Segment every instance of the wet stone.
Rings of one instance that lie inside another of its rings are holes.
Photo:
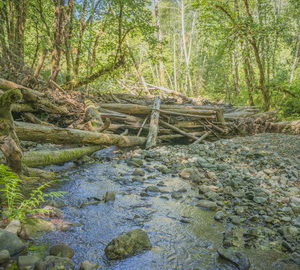
[[[110,259],[114,260],[121,259],[135,255],[145,250],[148,250],[152,248],[149,237],[148,237],[147,233],[140,229],[136,229],[122,234],[116,238],[114,239],[106,246],[105,251],[105,255]]]
[[[36,269],[36,266],[41,259],[39,257],[33,256],[19,256],[18,259],[18,269],[21,270],[32,270]]]
[[[79,270],[95,270],[101,268],[98,264],[89,262],[90,261],[83,261],[80,266]]]
[[[35,267],[39,270],[56,270],[60,269],[67,270],[73,270],[75,269],[75,265],[70,258],[62,257],[51,256],[47,256],[42,262],[37,263],[37,267]]]
[[[263,204],[263,203],[267,202],[268,198],[266,197],[255,197],[254,196],[253,201],[259,204]]]
[[[238,216],[233,215],[235,216],[230,216],[230,219],[233,224],[238,225],[241,223],[241,218]]]
[[[114,201],[116,197],[116,193],[113,191],[107,191],[104,196],[104,202]]]
[[[149,192],[158,193],[162,191],[156,186],[150,186],[146,188],[145,191],[145,192]]]
[[[7,263],[10,259],[10,254],[8,250],[1,250],[0,253],[0,265],[3,264]]]
[[[215,214],[214,218],[215,220],[220,221],[225,219],[226,218],[226,214],[224,212],[220,211],[219,211]]]
[[[16,234],[0,229],[0,250],[8,250],[11,256],[16,254],[22,251],[25,247],[24,243],[16,236]]]
[[[136,168],[133,172],[132,174],[136,176],[144,176],[145,175],[145,171],[144,170],[140,168]]]
[[[172,192],[171,195],[172,198],[177,200],[183,198],[183,195],[181,193],[177,192]]]
[[[243,254],[239,252],[237,252],[227,249],[218,249],[218,253],[221,258],[226,260],[230,262],[236,266],[240,270],[249,270],[251,265],[249,259]]]
[[[218,207],[216,203],[217,202],[214,202],[206,200],[200,200],[197,205],[197,206],[208,209],[209,210],[213,210],[213,211],[217,209]]]
[[[58,244],[60,245],[55,245],[50,248],[49,253],[50,255],[54,256],[63,257],[72,258],[74,255],[74,250],[68,246],[64,244]]]

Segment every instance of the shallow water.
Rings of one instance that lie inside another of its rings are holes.
[[[197,207],[197,192],[187,183],[177,177],[169,175],[162,175],[157,169],[158,163],[148,161],[147,166],[151,172],[146,173],[146,179],[142,181],[132,181],[134,168],[127,165],[124,161],[113,160],[100,163],[86,165],[68,170],[66,174],[69,178],[59,189],[67,192],[64,198],[67,206],[63,208],[65,219],[79,225],[66,232],[53,232],[45,234],[38,242],[42,244],[48,243],[49,245],[61,243],[65,243],[75,250],[74,260],[78,265],[81,261],[86,260],[99,263],[105,269],[155,270],[174,269],[197,269],[206,270],[237,269],[235,266],[218,261],[216,250],[221,246],[223,229],[223,224],[215,222],[213,218],[214,212],[204,210]],[[109,261],[105,258],[104,249],[108,242],[122,233],[137,228],[143,228],[148,234],[153,246],[152,250],[120,261]],[[277,253],[260,251],[256,252],[248,252],[255,269],[270,269],[271,263],[281,255]],[[101,202],[96,204],[86,205],[93,197],[102,198],[107,190],[117,192],[116,201],[107,203]],[[143,197],[139,195],[148,186],[156,185],[162,180],[165,186],[160,187],[162,193],[153,193],[148,197]],[[182,193],[183,198],[178,200],[171,198],[171,192],[185,187],[187,192]]]

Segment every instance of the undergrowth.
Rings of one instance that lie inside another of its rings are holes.
[[[2,216],[6,217],[9,219],[14,219],[25,220],[36,213],[47,212],[47,210],[40,208],[40,205],[45,202],[47,198],[59,197],[63,195],[63,192],[53,192],[45,193],[45,190],[55,183],[55,181],[51,181],[44,183],[33,189],[26,196],[23,191],[23,183],[21,179],[5,165],[0,164],[0,200],[2,207]]]

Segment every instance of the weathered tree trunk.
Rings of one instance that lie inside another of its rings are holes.
[[[55,27],[53,45],[52,57],[51,64],[52,68],[51,73],[50,80],[56,81],[58,75],[60,70],[60,65],[62,50],[65,22],[65,13],[64,8],[65,10],[64,0],[54,0],[55,10]]]
[[[47,142],[59,144],[83,144],[106,145],[116,145],[122,147],[127,147],[141,145],[145,143],[146,139],[142,137],[130,136],[124,136],[111,134],[107,134],[80,130],[45,126],[43,125],[34,124],[19,122],[15,122],[16,132],[21,140],[30,141],[40,142],[44,143]]]
[[[145,115],[151,113],[151,107],[145,106],[144,105],[130,104],[106,103],[108,104],[100,104],[101,108],[102,108],[127,114]],[[161,108],[163,110],[168,110],[174,112],[187,114],[196,115],[200,115],[211,116],[215,117],[216,113],[216,109],[212,107],[198,106],[200,107],[186,106],[166,105],[162,105]]]
[[[16,102],[22,99],[22,95],[20,90],[14,89],[4,93],[0,97],[0,149],[3,153],[5,157],[7,165],[14,171],[19,174],[21,173],[22,169],[22,152],[20,147],[18,138],[16,135],[14,128],[14,124],[11,112],[11,105]]]
[[[161,101],[159,95],[154,101],[151,117],[150,124],[149,133],[147,139],[146,145],[146,149],[148,149],[156,145],[156,140],[158,132],[159,126],[159,114],[160,116],[159,110]]]
[[[22,160],[24,164],[30,167],[44,166],[48,165],[65,163],[66,162],[72,160],[77,159],[85,155],[90,154],[94,152],[103,148],[103,146],[88,146],[86,147],[75,148],[69,149],[65,149],[53,151],[39,151],[25,152],[23,156],[23,160]]]

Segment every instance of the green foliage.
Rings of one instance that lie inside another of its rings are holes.
[[[22,180],[13,172],[6,166],[0,163],[0,197],[2,201],[3,206],[3,215],[8,217],[10,219],[15,219],[24,220],[34,214],[38,212],[45,212],[45,210],[38,207],[48,198],[51,197],[58,197],[62,195],[62,192],[56,192],[44,193],[45,189],[50,187],[55,181],[52,181],[42,184],[30,191],[28,195],[23,194],[25,193],[22,189],[23,185]]]

